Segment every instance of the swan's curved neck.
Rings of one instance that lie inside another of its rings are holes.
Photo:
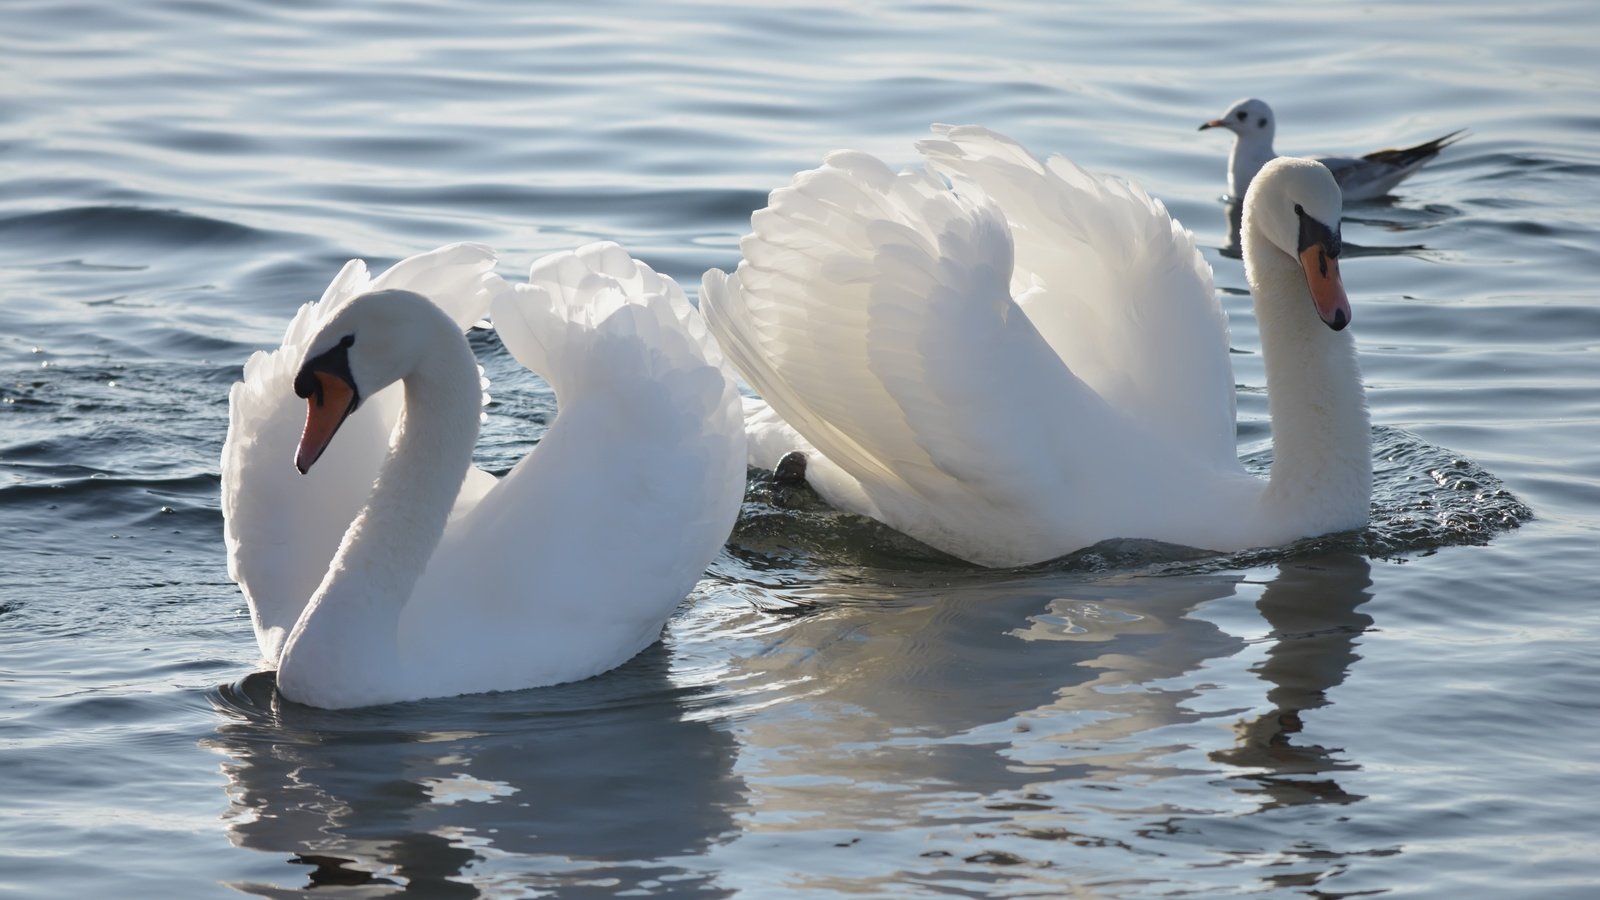
[[[1265,367],[1275,455],[1262,514],[1300,536],[1353,527],[1366,520],[1370,503],[1372,480],[1369,420],[1353,338],[1348,330],[1333,332],[1316,315],[1308,287],[1297,261],[1270,243],[1246,219],[1243,249],[1255,306]]]
[[[345,577],[360,577],[364,592],[389,602],[396,610],[404,603],[443,532],[446,519],[460,489],[477,437],[481,395],[474,358],[460,335],[452,326],[451,340],[419,361],[416,370],[401,380],[405,403],[391,439],[390,449],[365,506],[343,538],[333,569],[344,563]],[[324,592],[331,592],[330,582],[324,582]]]
[[[402,379],[405,404],[367,503],[348,528],[322,582],[290,636],[280,666],[280,682],[307,673],[295,696],[311,700],[318,684],[380,679],[397,663],[396,638],[400,614],[437,545],[468,468],[477,437],[481,392],[475,358],[457,327],[441,313],[425,327],[441,332],[421,342],[428,349]]]

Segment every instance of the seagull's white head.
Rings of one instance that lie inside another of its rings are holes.
[[[1201,124],[1200,130],[1219,127],[1233,131],[1243,141],[1262,141],[1270,146],[1275,134],[1275,116],[1266,102],[1254,98],[1237,100],[1221,117]]]

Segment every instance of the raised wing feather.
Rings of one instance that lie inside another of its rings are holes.
[[[575,659],[604,672],[657,638],[661,622],[694,586],[727,538],[743,497],[745,444],[737,393],[702,322],[676,283],[632,259],[616,244],[604,243],[547,258],[534,266],[529,283],[504,291],[492,304],[493,323],[510,353],[556,388],[560,412],[540,443],[470,511],[451,522],[403,616],[401,641],[420,655],[470,635],[487,659],[503,658],[523,673],[545,660],[569,673]],[[565,624],[560,630],[518,627],[519,616]]]
[[[244,367],[243,379],[230,390],[230,424],[221,459],[221,497],[230,576],[239,584],[249,604],[260,651],[274,665],[288,634],[323,577],[346,528],[364,503],[385,454],[401,405],[400,387],[391,387],[366,399],[311,471],[302,476],[293,467],[293,456],[305,419],[305,403],[293,392],[293,380],[307,344],[318,328],[349,300],[365,292],[395,287],[424,294],[445,308],[465,327],[485,315],[492,295],[494,253],[482,245],[456,244],[403,260],[374,280],[361,260],[348,262],[318,302],[303,305],[290,323],[279,349],[254,353]],[[481,494],[483,472],[472,476]]]
[[[1040,333],[1080,379],[1114,407],[1141,421],[1153,432],[1189,448],[1202,457],[1225,463],[1236,459],[1234,392],[1226,318],[1214,293],[1210,270],[1195,246],[1192,235],[1173,220],[1161,203],[1130,182],[1088,173],[1059,155],[1042,164],[1011,139],[979,127],[935,126],[937,137],[917,144],[930,166],[961,188],[981,190],[1002,209],[1015,237],[1015,265],[1010,289]]]
[[[980,195],[965,196],[922,174],[895,174],[870,156],[833,153],[821,169],[801,174],[753,218],[753,232],[741,244],[745,258],[735,274],[707,273],[700,302],[714,333],[747,380],[818,451],[857,480],[860,494],[818,487],[831,502],[882,520],[940,548],[988,565],[1032,561],[1071,549],[1078,499],[1092,503],[1107,459],[1137,452],[1129,437],[1142,434],[1073,374],[1010,296],[1012,266],[1010,230],[998,209]]]

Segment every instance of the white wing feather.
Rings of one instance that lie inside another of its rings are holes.
[[[1037,328],[1075,374],[1114,407],[1140,419],[1149,429],[1210,459],[1229,462],[1236,458],[1235,397],[1226,318],[1216,297],[1210,271],[1190,235],[1157,200],[1126,180],[1088,173],[1059,155],[1042,164],[1011,139],[979,127],[935,126],[937,137],[917,144],[930,165],[958,186],[982,191],[1002,208],[1014,235],[1016,263],[1010,288]]]
[[[773,194],[741,244],[744,258],[733,276],[712,270],[704,278],[701,307],[730,360],[803,442],[754,404],[752,447],[769,466],[781,441],[810,445],[808,480],[836,506],[871,516],[946,551],[989,566],[1036,562],[1109,537],[1139,532],[1148,509],[1129,509],[1129,496],[1164,496],[1181,503],[1199,470],[1240,471],[1234,452],[1232,386],[1225,321],[1193,242],[1153,199],[1118,181],[1089,175],[1061,160],[1043,167],[1016,144],[978,129],[945,129],[922,149],[956,184],[917,172],[895,173],[869,155],[839,152]]]
[[[504,290],[491,307],[495,327],[512,356],[542,376],[557,392],[559,414],[537,447],[491,489],[477,507],[452,520],[401,618],[401,645],[420,656],[470,640],[486,666],[500,659],[519,683],[538,683],[545,668],[562,681],[610,669],[658,638],[662,622],[692,589],[725,541],[742,502],[746,451],[737,392],[699,315],[676,283],[634,260],[616,244],[602,243],[546,258],[534,265],[528,284]]]

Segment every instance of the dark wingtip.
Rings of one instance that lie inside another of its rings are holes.
[[[1439,154],[1441,150],[1458,142],[1467,136],[1467,129],[1463,128],[1429,141],[1410,147],[1399,149],[1388,149],[1376,151],[1362,156],[1365,160],[1403,167],[1428,161]]]

